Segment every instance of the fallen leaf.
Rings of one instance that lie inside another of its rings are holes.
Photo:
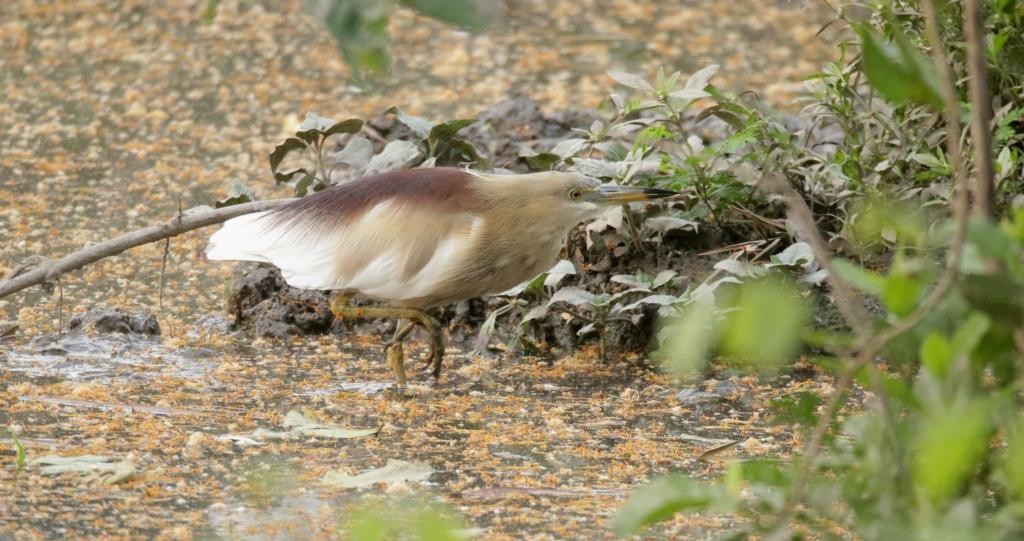
[[[340,488],[361,488],[371,486],[380,483],[390,485],[398,483],[417,482],[426,480],[434,471],[430,464],[409,462],[401,460],[389,459],[385,466],[356,475],[351,475],[338,471],[329,472],[322,477],[321,483]]]

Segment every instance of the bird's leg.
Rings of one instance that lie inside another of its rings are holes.
[[[410,320],[409,324],[399,326],[395,335],[385,346],[386,354],[393,371],[400,384],[404,384],[405,377],[404,368],[404,353],[401,344],[411,331],[414,325],[418,324],[426,329],[431,335],[431,364],[434,377],[439,377],[444,353],[443,333],[441,324],[434,318],[422,310],[414,308],[380,307],[356,307],[347,305],[348,298],[338,295],[331,301],[331,310],[335,317],[341,319],[351,318],[357,319],[393,318]]]
[[[401,320],[399,322],[395,334],[385,345],[385,351],[389,366],[393,372],[400,387],[404,387],[406,382],[406,374],[404,368],[404,352],[403,341],[408,335],[414,327],[415,323],[411,321],[405,322],[404,327]]]

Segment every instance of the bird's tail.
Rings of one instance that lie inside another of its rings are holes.
[[[337,244],[331,236],[311,234],[305,229],[270,217],[271,210],[240,216],[226,221],[220,229],[212,235],[205,252],[209,260],[239,260],[271,263],[280,269],[284,279],[291,286],[308,289],[336,289],[340,287],[333,272]]]
[[[266,254],[272,243],[268,242],[267,235],[264,234],[268,224],[268,220],[262,219],[271,211],[263,211],[239,216],[226,221],[220,229],[212,235],[206,249],[206,257],[211,260],[236,260],[270,262]]]

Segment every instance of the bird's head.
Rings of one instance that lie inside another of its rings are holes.
[[[529,175],[523,175],[520,187],[520,199],[524,204],[539,210],[544,209],[549,213],[565,216],[567,220],[576,223],[594,218],[609,206],[660,199],[676,195],[678,192],[653,187],[623,186],[607,183],[602,183],[597,179],[573,172],[546,172]]]

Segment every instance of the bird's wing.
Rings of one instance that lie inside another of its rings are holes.
[[[207,251],[208,258],[270,262],[280,268],[287,283],[295,287],[310,289],[354,290],[373,298],[393,301],[426,297],[463,258],[480,233],[483,220],[472,212],[441,213],[388,199],[362,214],[358,218],[327,229],[311,230],[298,222],[280,222],[264,212],[231,219],[212,236]]]
[[[468,248],[478,241],[484,222],[470,202],[453,198],[455,183],[464,181],[461,171],[429,171],[424,173],[405,172],[400,177],[377,179],[378,184],[361,181],[300,199],[293,207],[233,218],[211,237],[206,255],[211,259],[232,259],[269,262],[280,268],[285,279],[292,286],[309,289],[353,290],[381,300],[396,301],[429,297],[448,274],[467,257]],[[429,200],[430,189],[443,195]]]

